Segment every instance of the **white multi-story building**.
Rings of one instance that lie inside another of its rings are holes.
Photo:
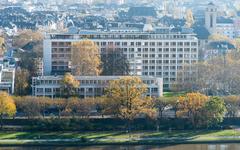
[[[74,78],[80,82],[80,86],[77,91],[77,93],[80,98],[91,97],[98,97],[104,95],[104,90],[108,87],[109,81],[119,79],[122,77],[120,76],[77,76]],[[32,95],[35,96],[45,96],[53,98],[61,95],[60,92],[61,85],[60,83],[63,77],[64,76],[40,76],[38,77],[33,77],[32,82]],[[142,79],[143,83],[147,85],[148,90],[147,91],[146,96],[157,97],[159,97],[163,95],[163,83],[162,78],[148,77],[139,77]]]
[[[70,71],[72,50],[71,46],[73,42],[89,39],[93,41],[98,45],[101,52],[106,50],[107,48],[112,47],[117,50],[123,51],[130,64],[130,75],[147,76],[151,76],[163,78],[164,86],[165,90],[169,88],[170,84],[174,83],[177,77],[177,70],[182,69],[185,64],[191,65],[198,61],[198,40],[194,34],[188,30],[184,29],[179,30],[168,28],[153,28],[148,25],[142,31],[130,30],[123,30],[119,31],[115,30],[111,31],[82,31],[74,33],[51,33],[46,35],[44,41],[44,75],[50,75],[63,74],[67,71]]]
[[[8,62],[3,62],[5,61],[1,60],[0,65],[0,91],[4,91],[10,93],[8,94],[12,94],[14,93],[14,89],[15,73],[15,66],[10,66]]]

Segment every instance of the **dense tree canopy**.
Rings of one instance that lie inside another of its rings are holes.
[[[211,97],[205,104],[203,108],[203,121],[207,127],[210,127],[215,126],[222,122],[226,111],[226,107],[223,99],[222,99],[218,97]]]

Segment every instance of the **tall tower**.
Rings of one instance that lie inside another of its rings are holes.
[[[211,34],[215,33],[216,29],[217,19],[217,8],[213,3],[209,3],[205,11],[205,26],[210,33]]]

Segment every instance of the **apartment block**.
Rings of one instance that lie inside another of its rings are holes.
[[[145,76],[150,76],[163,78],[164,89],[168,89],[172,83],[176,82],[177,76],[177,70],[182,69],[185,64],[191,65],[198,61],[198,40],[191,30],[182,28],[182,29],[157,27],[153,28],[148,25],[143,30],[129,29],[122,30],[115,29],[107,31],[79,31],[68,33],[52,33],[46,34],[44,41],[44,75],[63,75],[67,71],[71,71],[71,61],[72,49],[71,47],[72,43],[88,39],[94,41],[99,47],[100,53],[109,48],[114,48],[115,50],[122,51],[130,63],[130,75]],[[187,70],[190,72],[193,70]]]

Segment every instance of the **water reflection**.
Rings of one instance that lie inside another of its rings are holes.
[[[185,144],[181,145],[172,145],[154,146],[112,146],[99,146],[81,147],[0,147],[1,150],[240,150],[240,144]]]

